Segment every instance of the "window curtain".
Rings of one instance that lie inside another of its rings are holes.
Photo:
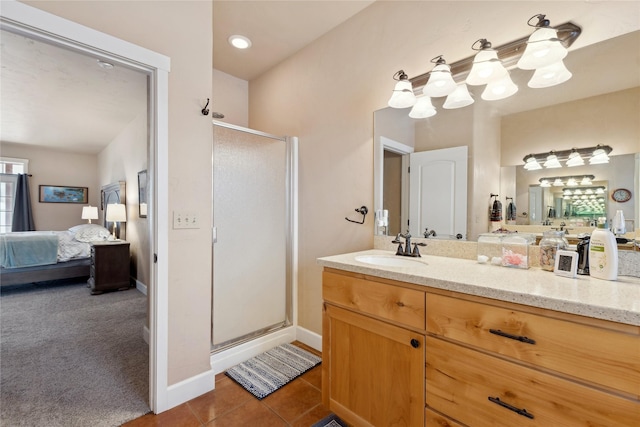
[[[27,174],[18,174],[12,222],[12,232],[27,231],[35,231],[35,227],[31,205],[28,176]]]

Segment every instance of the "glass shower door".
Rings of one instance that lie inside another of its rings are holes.
[[[213,313],[212,342],[214,351],[219,351],[290,324],[291,266],[291,196],[290,192],[291,170],[291,150],[287,140],[247,129],[228,125],[215,124],[213,148],[213,217],[214,228],[213,263]]]

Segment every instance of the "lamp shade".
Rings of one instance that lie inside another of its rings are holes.
[[[488,83],[481,95],[481,98],[488,101],[498,100],[506,98],[515,94],[518,90],[518,86],[514,84],[510,77],[508,73],[498,80]]]
[[[550,27],[540,27],[534,31],[529,38],[524,52],[517,64],[519,68],[527,70],[536,69],[550,65],[562,59],[567,56],[567,50],[557,37],[557,31]]]
[[[470,85],[484,85],[501,78],[508,74],[508,72],[499,59],[497,53],[494,49],[488,48],[480,51],[474,58],[472,68],[465,82]]]
[[[448,95],[443,105],[443,108],[448,109],[452,109],[461,108],[473,104],[474,100],[471,96],[465,83],[463,83],[458,85],[452,93]]]
[[[413,106],[416,102],[416,98],[413,92],[412,85],[410,81],[406,80],[399,80],[396,84],[391,97],[388,102],[388,105],[393,108],[405,108]]]
[[[97,207],[89,206],[85,206],[82,210],[81,219],[88,219],[90,224],[92,219],[98,219],[98,211]]]
[[[418,98],[416,103],[411,110],[408,116],[415,119],[425,118],[433,116],[436,114],[436,108],[432,105],[431,98],[427,96],[422,97]]]
[[[457,85],[453,79],[449,65],[442,63],[435,66],[431,72],[427,83],[423,89],[423,93],[427,96],[432,97],[440,97],[449,95],[456,89]]]
[[[108,204],[106,212],[106,221],[111,222],[126,222],[126,208],[124,204]]]
[[[532,77],[528,82],[528,86],[532,88],[542,88],[549,87],[560,84],[568,80],[572,77],[572,73],[567,69],[562,60],[543,67],[536,69]]]

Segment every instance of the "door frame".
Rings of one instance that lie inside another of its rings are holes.
[[[149,197],[149,232],[152,249],[148,255],[152,267],[148,294],[150,299],[149,312],[149,404],[153,412],[158,413],[169,408],[168,376],[168,195],[164,192],[159,192],[158,188],[168,188],[168,75],[170,68],[170,58],[139,46],[16,1],[4,1],[0,10],[0,27],[5,30],[58,45],[145,72],[150,76],[149,107]],[[161,262],[154,261],[156,256]]]

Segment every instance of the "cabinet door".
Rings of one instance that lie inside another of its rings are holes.
[[[359,314],[330,305],[325,305],[324,319],[325,327],[323,334],[324,343],[323,364],[325,384],[323,390],[325,401],[329,408],[349,423],[358,426],[424,426],[424,395],[425,361],[424,336],[414,332]]]

